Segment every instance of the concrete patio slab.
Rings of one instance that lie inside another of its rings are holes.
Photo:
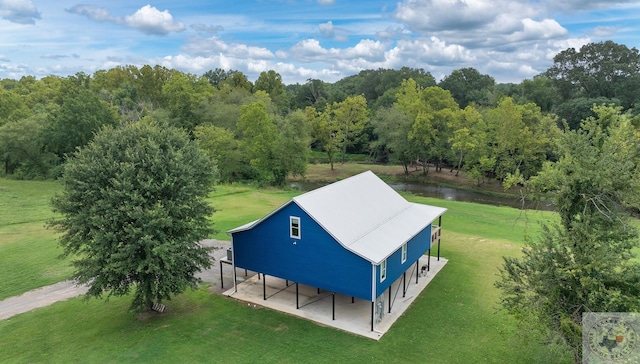
[[[425,274],[419,272],[416,284],[416,267],[406,272],[406,282],[401,276],[391,287],[391,300],[389,300],[389,290],[385,291],[375,304],[375,314],[374,331],[371,330],[371,302],[338,294],[326,291],[320,291],[316,288],[304,285],[298,285],[298,308],[296,308],[296,283],[269,276],[264,277],[258,274],[245,278],[243,274],[237,274],[238,282],[235,288],[231,288],[222,294],[252,305],[256,305],[280,311],[295,316],[310,320],[322,325],[336,328],[348,332],[376,340],[380,339],[390,328],[447,263],[447,259],[441,257],[439,261],[434,257],[430,258],[430,270]],[[427,256],[423,256],[419,261],[418,268],[427,264]],[[263,289],[266,288],[267,299],[264,300]],[[381,300],[384,307],[380,313]],[[391,309],[389,314],[389,302],[391,302]],[[335,298],[335,312],[333,302]]]

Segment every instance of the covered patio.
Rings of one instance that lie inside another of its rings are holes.
[[[222,294],[251,305],[265,307],[316,322],[317,323],[376,340],[380,339],[441,270],[447,262],[446,258],[430,259],[425,254],[413,267],[400,277],[374,302],[327,291],[270,276],[254,274]],[[428,265],[430,270],[422,268]]]

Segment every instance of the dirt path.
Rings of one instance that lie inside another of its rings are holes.
[[[85,294],[88,289],[86,286],[79,286],[73,281],[68,280],[26,292],[21,295],[7,298],[0,302],[0,320],[4,320],[16,315],[38,308],[45,307],[56,302],[62,301]],[[197,275],[205,282],[212,284],[212,290],[216,292],[221,292],[220,277],[220,269],[219,260],[226,255],[226,250],[231,246],[230,242],[210,239],[206,239],[201,242],[202,245],[214,248],[211,255],[216,259],[212,264],[211,268],[202,272]],[[231,267],[223,267],[225,274],[225,284],[232,284],[231,271]]]

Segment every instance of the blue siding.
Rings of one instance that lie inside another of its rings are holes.
[[[399,249],[387,258],[387,266],[386,279],[382,282],[380,282],[380,266],[376,267],[376,296],[379,297],[394,282],[406,271],[412,267],[419,258],[427,252],[431,245],[431,224],[407,242],[407,259],[403,264],[401,260],[402,256],[402,248]]]
[[[371,263],[347,250],[340,244],[293,202],[283,208],[251,229],[233,234],[234,254],[235,266],[323,289],[367,300],[371,300]],[[300,217],[300,225],[301,239],[290,238],[290,216]]]

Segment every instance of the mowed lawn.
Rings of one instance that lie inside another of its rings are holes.
[[[537,341],[521,336],[514,320],[498,309],[498,292],[493,286],[503,255],[519,255],[525,232],[535,235],[539,229],[537,221],[552,219],[554,215],[547,212],[521,212],[514,209],[408,196],[413,201],[449,208],[443,219],[442,255],[450,262],[379,342],[366,339],[267,309],[249,307],[232,299],[213,294],[206,287],[180,295],[168,303],[166,314],[138,316],[127,311],[131,297],[112,298],[108,301],[73,299],[17,316],[0,322],[0,356],[2,362],[60,362],[211,362],[268,363],[345,362],[362,363],[379,362],[478,363],[571,362],[571,357],[557,351],[551,352]],[[226,239],[226,230],[260,217],[300,192],[295,191],[261,190],[239,185],[217,187],[210,200],[217,210],[212,219],[217,230],[216,238]],[[40,187],[53,193],[58,187],[52,182],[44,182]],[[14,181],[0,180],[0,187]],[[14,257],[27,261],[31,255]],[[0,255],[0,264],[4,268],[5,258]],[[48,237],[55,247],[55,235]],[[18,241],[31,241],[26,236]],[[54,232],[43,230],[45,236]]]
[[[46,223],[54,216],[49,206],[49,201],[56,191],[60,191],[60,186],[57,182],[45,181],[20,181],[0,179],[0,300],[11,296],[18,295],[29,290],[61,281],[71,277],[72,270],[68,260],[58,259],[63,251],[58,245],[55,231],[45,228]]]

